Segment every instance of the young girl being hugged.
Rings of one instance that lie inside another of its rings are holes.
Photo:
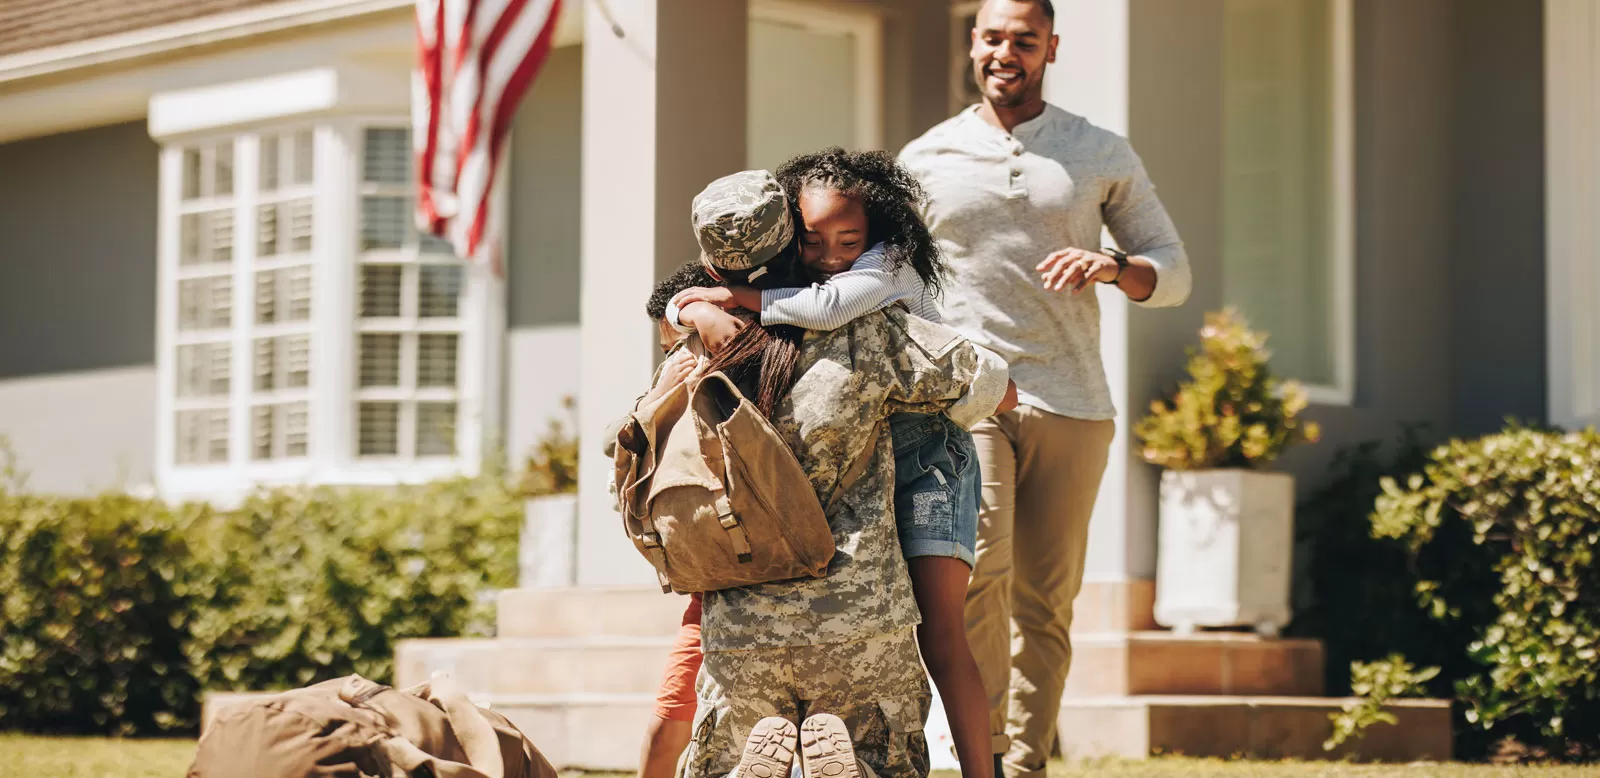
[[[795,211],[801,260],[813,284],[808,287],[758,290],[749,286],[689,289],[675,296],[667,318],[680,326],[708,326],[725,312],[698,303],[759,312],[762,325],[793,325],[814,330],[833,330],[860,316],[898,303],[925,320],[941,321],[934,301],[944,268],[937,244],[917,212],[924,193],[915,180],[886,152],[850,152],[833,148],[789,160],[776,173]],[[988,701],[965,634],[964,603],[975,552],[981,482],[972,435],[945,416],[902,413],[890,417],[896,460],[895,507],[898,533],[923,619],[917,634],[921,655],[942,697],[965,778],[993,778]],[[1013,387],[998,412],[1016,403]]]

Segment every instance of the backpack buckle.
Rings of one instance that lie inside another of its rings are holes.
[[[654,532],[641,533],[641,539],[645,547],[649,549],[657,549],[662,548],[662,545],[659,534]]]

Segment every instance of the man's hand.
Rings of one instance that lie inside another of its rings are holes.
[[[1092,283],[1097,282],[1110,283],[1117,279],[1119,271],[1117,262],[1109,256],[1077,248],[1068,248],[1051,254],[1035,267],[1041,274],[1044,289],[1060,291],[1070,286],[1074,295]]]
[[[679,311],[680,322],[695,329],[706,347],[715,353],[721,350],[745,327],[743,321],[712,304],[704,302],[693,302]]]
[[[733,286],[729,287],[695,287],[684,290],[675,295],[672,302],[681,310],[694,302],[702,302],[717,306],[725,310],[743,309],[753,311],[761,311],[761,295],[759,290],[746,286]]]
[[[697,356],[686,348],[680,348],[669,357],[662,368],[659,379],[641,401],[640,406],[651,404],[670,393],[673,389],[690,378],[700,365]]]

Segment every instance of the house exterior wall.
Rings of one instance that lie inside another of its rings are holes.
[[[1547,418],[1546,280],[1543,2],[1507,3],[1491,0],[1457,0],[1452,55],[1454,129],[1450,274],[1452,345],[1452,434],[1479,435],[1499,428],[1507,415],[1540,422]]]
[[[1436,435],[1481,433],[1495,427],[1506,413],[1542,419],[1545,394],[1540,13],[1537,3],[1354,0],[1355,249],[1354,286],[1355,393],[1349,405],[1317,405],[1309,414],[1323,425],[1324,442],[1292,451],[1278,467],[1296,475],[1302,495],[1322,485],[1338,448],[1372,439],[1393,439],[1405,423],[1426,422]],[[1184,348],[1194,343],[1205,313],[1223,307],[1221,188],[1222,0],[1132,0],[1129,6],[1128,132],[1186,242],[1194,273],[1194,295],[1181,309],[1132,311],[1128,321],[1129,398],[1120,423],[1133,425],[1147,406],[1183,376]],[[1136,462],[1129,477],[1126,558],[1090,551],[1089,574],[1153,575],[1155,469]]]
[[[579,394],[579,307],[581,184],[582,46],[555,48],[518,111],[513,129],[509,161],[511,169],[510,248],[507,270],[507,328],[505,344],[504,445],[511,464],[519,466],[533,444],[546,433],[550,418],[565,418],[562,399]],[[619,306],[619,315],[642,315],[642,305]]]
[[[134,485],[149,482],[154,451],[157,148],[140,123],[128,123],[0,145],[0,178],[12,184],[0,192],[0,319],[0,436],[9,437],[33,488],[53,492],[85,492],[115,484]]]

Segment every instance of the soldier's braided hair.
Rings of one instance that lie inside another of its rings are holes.
[[[818,152],[800,155],[786,162],[778,169],[776,176],[784,188],[798,225],[800,193],[808,187],[821,186],[860,201],[866,212],[868,224],[868,245],[885,242],[891,268],[908,262],[932,294],[937,295],[942,285],[945,263],[937,244],[918,212],[925,197],[924,190],[911,174],[889,153],[882,151],[857,152],[831,147]]]

